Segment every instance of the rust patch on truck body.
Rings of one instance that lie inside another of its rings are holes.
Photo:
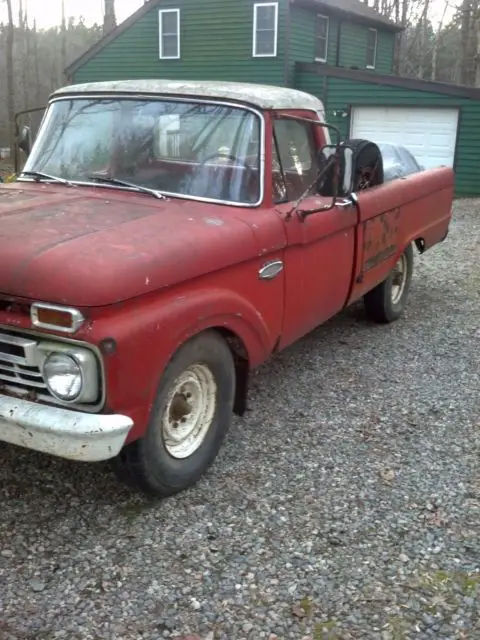
[[[365,222],[364,225],[364,237],[363,252],[362,273],[366,272],[382,263],[396,253],[398,248],[400,208],[395,208]]]

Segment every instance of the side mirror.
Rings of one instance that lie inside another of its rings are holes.
[[[24,126],[20,132],[19,118],[23,115],[44,112],[45,115],[46,106],[42,106],[17,112],[15,115],[15,151],[14,155],[15,163],[15,174],[19,174],[20,167],[19,154],[18,150],[21,149],[27,157],[29,155],[32,147],[32,134],[30,126]]]
[[[349,195],[353,189],[353,183],[354,173],[353,169],[354,161],[354,154],[352,149],[346,145],[342,144],[337,146],[333,145],[326,145],[319,150],[317,157],[317,161],[320,177],[317,185],[318,193],[323,196],[328,197],[341,197]]]
[[[32,144],[32,137],[31,130],[29,126],[24,126],[18,140],[18,147],[28,156],[31,150]]]

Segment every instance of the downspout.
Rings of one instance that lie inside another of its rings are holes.
[[[336,67],[340,67],[341,44],[341,40],[342,30],[343,20],[341,18],[338,24],[337,35],[336,57],[335,65]]]
[[[340,18],[338,25],[337,34],[336,53],[335,66],[340,68],[341,47],[342,27],[344,21]],[[328,76],[324,76],[324,87],[323,91],[324,93],[324,103],[326,112],[328,108]]]
[[[285,87],[291,87],[290,53],[291,20],[291,2],[294,0],[282,0],[286,2],[285,25],[285,31],[284,54],[284,81]]]

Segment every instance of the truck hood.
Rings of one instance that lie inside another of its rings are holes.
[[[247,260],[258,254],[253,227],[245,220],[241,220],[241,211],[229,207],[176,199],[160,200],[141,194],[110,189],[21,183],[0,186],[0,294],[83,307],[108,305],[143,294]],[[246,219],[253,212],[242,210]]]

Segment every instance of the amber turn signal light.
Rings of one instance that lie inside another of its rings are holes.
[[[66,307],[43,303],[33,303],[31,307],[30,313],[32,325],[36,327],[69,333],[73,333],[77,331],[79,327],[83,324],[84,318],[80,311],[70,307]]]

